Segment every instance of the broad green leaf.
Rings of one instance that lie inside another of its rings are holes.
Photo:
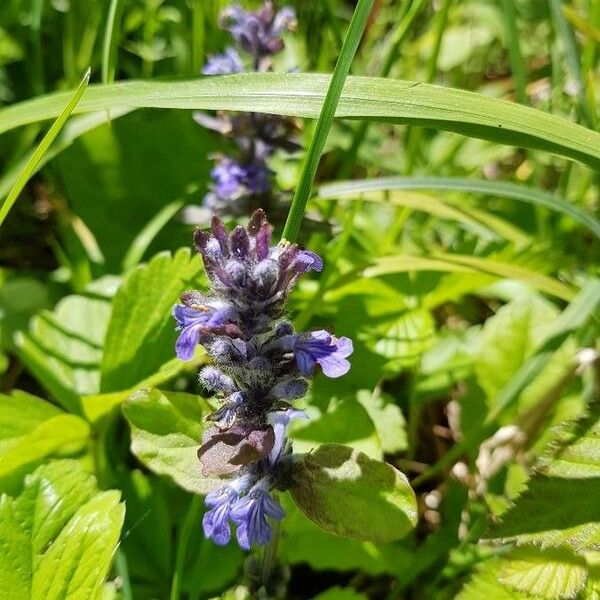
[[[0,596],[17,600],[50,600],[101,599],[105,590],[104,582],[109,570],[119,537],[124,515],[124,506],[119,504],[119,492],[97,492],[94,478],[84,472],[77,462],[64,460],[49,463],[40,467],[26,479],[23,491],[16,499],[4,495],[0,501]]]
[[[326,531],[354,539],[376,541],[391,541],[404,537],[417,523],[417,511],[415,495],[404,475],[389,464],[371,459],[363,453],[343,445],[325,444],[312,453],[304,455],[298,463],[290,493],[302,512]]]
[[[116,491],[106,491],[97,494],[79,509],[56,538],[37,565],[32,582],[32,599],[47,600],[67,598],[91,598],[102,591],[102,583],[107,575],[118,543],[125,510],[124,505],[119,503],[120,493]]]
[[[385,573],[394,574],[399,564],[405,557],[405,550],[396,544],[377,544],[370,541],[362,541],[340,537],[327,532],[320,528],[303,514],[288,495],[284,494],[281,499],[286,515],[283,526],[285,535],[281,536],[279,550],[281,560],[288,564],[307,564],[316,571],[352,571],[358,569],[373,576],[381,575]]]
[[[585,560],[566,549],[560,548],[543,551],[529,547],[523,547],[517,549],[501,561],[501,565],[498,577],[500,582],[510,588],[524,592],[530,595],[537,595],[552,600],[560,600],[574,597],[586,586],[587,572]]]
[[[112,313],[106,336],[102,358],[100,392],[110,392],[127,389],[153,374],[159,368],[173,357],[176,335],[171,310],[179,295],[201,271],[201,260],[197,255],[192,258],[189,249],[182,249],[172,256],[167,253],[160,253],[147,264],[138,267],[128,275],[113,300]]]
[[[360,197],[366,193],[390,190],[436,190],[464,192],[511,199],[545,207],[568,216],[589,228],[596,236],[600,238],[600,222],[575,204],[557,196],[537,188],[499,180],[492,181],[453,177],[420,177],[390,177],[326,183],[320,186],[318,191],[320,198]]]
[[[135,385],[128,389],[102,394],[95,394],[81,397],[81,401],[82,409],[85,416],[89,421],[94,422],[99,420],[104,416],[120,405],[130,396],[140,389],[158,386],[180,374],[185,369],[195,369],[203,358],[201,354],[200,357],[187,362],[182,361],[176,357],[172,359],[164,364],[152,374]]]
[[[82,451],[89,441],[90,431],[88,424],[82,419],[74,415],[65,414],[48,402],[24,392],[15,391],[10,395],[0,395],[0,491],[12,491],[19,488],[23,477],[46,458],[57,454],[72,455]]]
[[[388,359],[387,369],[400,369],[412,366],[418,363],[422,354],[433,344],[435,332],[435,326],[431,314],[425,309],[413,309],[403,313],[393,321],[379,326],[370,339],[370,344],[376,353]]]
[[[493,401],[498,394],[517,372],[523,363],[533,354],[541,339],[547,336],[558,316],[559,312],[554,306],[542,299],[533,295],[521,295],[499,309],[494,316],[486,320],[480,340],[480,351],[474,364],[475,373],[479,384],[486,394],[489,402]],[[533,383],[520,395],[519,406],[524,409],[530,408],[545,394],[549,392],[570,368],[575,352],[574,343],[567,341],[552,358]]]
[[[324,443],[336,443],[343,444],[359,450],[373,458],[382,458],[381,443],[374,424],[365,408],[353,397],[347,397],[331,402],[324,413],[317,415],[311,413],[309,421],[298,419],[294,424],[291,434],[294,452],[310,452]]]
[[[376,389],[374,392],[369,390],[360,390],[357,394],[357,400],[366,410],[374,424],[381,442],[381,447],[384,453],[394,454],[407,449],[406,423],[401,410],[394,402],[392,397]]]
[[[540,473],[530,480],[527,490],[515,501],[515,506],[504,514],[502,522],[485,537],[516,542],[520,544],[531,543],[544,547],[553,546],[568,546],[576,550],[600,550],[600,460],[600,420],[596,414],[595,418],[577,428],[571,443],[562,448],[555,456],[542,462],[539,468]]]
[[[600,134],[553,115],[488,96],[462,90],[392,79],[348,76],[336,114],[340,117],[379,120],[444,129],[473,137],[560,154],[583,162],[594,168],[600,167]],[[321,110],[330,78],[328,74],[295,74],[253,73],[216,78],[210,77],[187,81],[135,81],[102,86],[90,86],[75,112],[84,112],[115,108],[137,108],[141,107],[246,111],[315,118]],[[68,94],[54,93],[7,107],[0,111],[0,133],[19,126],[55,117],[66,102]]]
[[[15,336],[16,351],[21,359],[42,385],[60,404],[71,412],[80,412],[79,396],[83,394],[98,393],[100,381],[99,365],[102,357],[102,347],[111,310],[110,304],[107,300],[83,296],[67,296],[58,303],[53,311],[43,311],[31,319],[28,331],[18,332]]]
[[[123,411],[131,427],[132,438],[131,450],[144,465],[157,474],[167,476],[185,490],[196,493],[205,493],[218,486],[218,481],[202,478],[197,453],[202,435],[204,417],[213,410],[201,397],[189,394],[173,392],[163,392],[152,388],[152,390],[141,390],[130,397],[123,406]]]

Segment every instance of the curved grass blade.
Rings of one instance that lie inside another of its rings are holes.
[[[76,90],[70,98],[57,118],[43,138],[23,168],[4,202],[0,207],[0,227],[26,184],[35,171],[37,166],[52,143],[61,130],[82,96],[88,85],[91,71],[88,69]]]
[[[580,161],[600,171],[600,134],[562,118],[532,108],[467,91],[405,81],[366,77],[348,76],[336,113],[336,117],[366,119],[424,126],[456,132],[466,136],[480,138],[500,143],[546,151]],[[174,82],[160,81],[135,81],[104,86],[90,86],[75,112],[86,112],[118,107],[143,108],[214,109],[266,113],[311,118],[319,116],[330,80],[327,74],[246,73],[235,75]],[[0,110],[0,133],[19,126],[55,117],[66,103],[69,95],[57,93],[16,104]]]
[[[352,282],[358,277],[372,278],[384,275],[417,271],[434,271],[452,273],[482,273],[505,279],[512,279],[520,281],[538,290],[566,301],[572,300],[577,292],[572,287],[562,283],[548,276],[526,268],[494,259],[438,252],[423,256],[402,254],[382,257],[374,260],[371,264],[362,270],[350,272],[339,279],[331,289],[335,289]]]
[[[301,223],[311,191],[312,186],[327,137],[331,128],[345,81],[368,20],[369,15],[373,6],[374,0],[359,0],[352,17],[350,25],[342,46],[318,119],[317,123],[308,148],[283,231],[282,240],[294,242],[298,235]]]
[[[405,190],[437,190],[467,192],[512,199],[542,206],[571,217],[592,231],[596,237],[600,238],[600,222],[591,215],[577,206],[561,198],[536,188],[503,181],[490,181],[453,177],[420,177],[392,177],[363,180],[343,181],[324,184],[319,187],[318,192],[320,198],[351,197],[374,191]]]
[[[142,229],[134,239],[128,249],[123,260],[122,265],[123,271],[129,270],[137,265],[141,261],[144,254],[156,236],[167,223],[183,206],[183,201],[179,200],[165,205]]]

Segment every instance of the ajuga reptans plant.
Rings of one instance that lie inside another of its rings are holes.
[[[219,133],[235,142],[237,150],[234,156],[214,155],[215,165],[211,172],[212,182],[210,188],[204,199],[204,206],[214,213],[232,215],[247,214],[249,208],[260,206],[271,206],[276,196],[273,186],[273,173],[268,166],[268,160],[277,149],[292,152],[299,148],[295,138],[296,128],[294,121],[285,117],[253,113],[233,113],[219,112],[215,117],[195,112],[195,118],[198,123]],[[203,73],[207,75],[226,75],[245,71],[266,72],[272,69],[272,56],[284,49],[282,33],[295,27],[296,20],[294,10],[287,7],[276,12],[268,1],[258,12],[246,11],[234,5],[221,12],[220,23],[233,37],[236,47],[228,47],[223,54],[212,56],[203,68]]]
[[[221,545],[229,543],[232,523],[237,526],[237,540],[241,547],[248,549],[253,544],[266,544],[271,538],[271,528],[266,517],[279,520],[285,515],[283,509],[270,493],[274,489],[285,489],[295,461],[285,429],[291,420],[305,415],[290,403],[305,396],[310,378],[318,365],[327,377],[340,377],[351,367],[347,359],[353,349],[351,340],[345,337],[337,338],[323,330],[298,333],[286,318],[286,300],[295,283],[304,272],[322,270],[322,261],[319,256],[294,244],[271,245],[272,229],[262,210],[256,210],[247,227],[238,226],[229,233],[218,217],[213,217],[211,231],[196,230],[194,237],[195,246],[202,256],[210,284],[210,290],[206,295],[196,291],[185,292],[172,311],[180,332],[176,345],[177,356],[185,361],[191,359],[198,344],[202,345],[212,359],[212,365],[204,367],[200,373],[200,381],[209,390],[220,395],[221,408],[207,418],[213,423],[205,432],[198,454],[203,475],[209,477],[228,477],[227,482],[218,490],[207,495],[203,524],[205,535]]]

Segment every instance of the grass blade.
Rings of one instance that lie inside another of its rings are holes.
[[[517,15],[514,0],[501,0],[509,57],[510,66],[515,85],[515,94],[518,102],[522,104],[527,104],[526,87],[526,79],[525,66],[522,55],[518,29],[517,28]]]
[[[338,279],[331,289],[336,289],[354,281],[359,277],[372,278],[390,274],[403,273],[418,271],[429,271],[449,273],[481,273],[504,279],[511,279],[520,281],[542,292],[566,301],[571,301],[577,293],[573,288],[550,277],[527,268],[492,258],[480,257],[439,252],[434,252],[423,256],[406,254],[386,256],[376,259],[366,268],[348,273]]]
[[[0,207],[0,225],[2,224],[26,184],[35,171],[37,166],[52,143],[63,127],[71,113],[77,105],[88,85],[90,74],[89,68],[79,85],[69,100],[64,108],[43,138],[23,168],[4,202]]]
[[[600,222],[590,214],[568,201],[539,189],[509,182],[497,181],[489,181],[455,177],[432,177],[392,177],[363,180],[345,181],[324,184],[319,187],[318,192],[320,198],[353,197],[370,192],[396,190],[432,190],[455,191],[480,194],[517,200],[545,207],[570,217],[588,228],[596,237],[600,238]]]
[[[119,36],[119,26],[123,0],[111,0],[108,15],[106,22],[105,33],[103,43],[101,78],[103,84],[111,84],[114,80],[116,69],[116,64],[117,44]]]
[[[294,242],[299,232],[301,223],[324,146],[336,113],[337,106],[351,65],[368,20],[374,0],[359,0],[354,13],[331,78],[312,138],[310,142],[284,228],[283,239],[290,242]]]
[[[179,200],[168,204],[161,209],[142,229],[134,239],[128,249],[123,260],[122,265],[123,271],[129,270],[137,265],[141,261],[144,254],[153,240],[160,231],[167,223],[183,206],[183,201]]]
[[[581,67],[579,59],[579,53],[573,32],[563,13],[561,0],[549,0],[549,6],[550,10],[557,34],[561,41],[569,73],[570,76],[577,86],[577,94],[581,118],[585,125],[591,127],[593,122],[592,113],[592,109],[588,104],[585,82],[581,71]]]
[[[560,117],[514,103],[467,91],[426,84],[380,78],[348,76],[335,116],[342,118],[354,118],[424,126],[451,131],[464,135],[516,146],[537,149],[568,157],[600,170],[600,134]],[[90,86],[75,112],[88,112],[119,107],[140,108],[144,107],[244,111],[313,118],[319,115],[331,77],[325,74],[246,73],[237,75],[172,82],[164,81],[135,81],[104,86]],[[56,117],[68,100],[68,94],[55,93],[0,109],[0,133],[22,125]]]

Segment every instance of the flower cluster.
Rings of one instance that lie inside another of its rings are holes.
[[[204,200],[204,206],[216,214],[244,214],[251,204],[264,205],[268,202],[272,192],[272,172],[267,165],[268,158],[278,149],[293,153],[299,147],[295,139],[296,126],[290,118],[255,113],[235,114],[219,112],[215,117],[196,112],[195,120],[202,125],[213,130],[234,141],[239,149],[236,157],[220,155],[214,157],[216,163],[211,173],[213,183]],[[239,73],[246,70],[240,51],[248,56],[249,69],[262,72],[271,70],[271,57],[283,48],[282,33],[294,28],[296,23],[294,11],[286,7],[275,13],[272,3],[268,2],[257,12],[246,11],[238,6],[229,7],[222,12],[220,22],[222,27],[230,33],[239,49],[228,47],[223,54],[212,56],[203,68],[203,73],[207,75],[219,75]]]
[[[279,520],[284,516],[283,509],[269,493],[273,488],[284,489],[293,461],[286,429],[291,420],[305,415],[290,403],[304,396],[308,387],[307,377],[313,375],[318,364],[328,377],[340,377],[351,367],[347,358],[353,351],[351,339],[337,338],[323,330],[297,333],[285,316],[285,306],[288,295],[299,277],[310,270],[321,271],[323,264],[319,256],[293,244],[271,245],[272,229],[262,210],[256,210],[246,228],[237,226],[229,233],[219,218],[213,217],[211,231],[196,230],[194,237],[195,246],[202,256],[210,284],[210,291],[206,294],[194,291],[184,293],[173,311],[179,333],[175,351],[180,359],[189,360],[200,343],[212,359],[212,363],[200,371],[200,383],[219,396],[220,408],[207,418],[213,423],[205,432],[198,453],[204,477],[228,477],[227,483],[220,489],[207,495],[206,504],[209,509],[203,519],[204,533],[218,544],[227,544],[231,537],[231,523],[237,526],[237,540],[242,548],[268,543],[272,532],[266,517]]]

